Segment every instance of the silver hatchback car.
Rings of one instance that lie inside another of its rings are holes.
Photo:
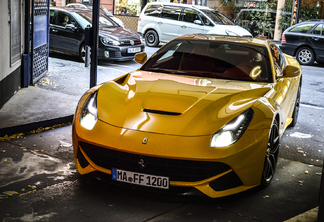
[[[238,36],[253,37],[250,32],[234,23],[224,15],[217,11],[208,7],[204,6],[158,2],[153,2],[147,4],[142,11],[139,18],[137,32],[144,38],[147,45],[153,47],[158,46],[160,42],[167,42],[179,36],[187,34],[212,34],[225,35]]]

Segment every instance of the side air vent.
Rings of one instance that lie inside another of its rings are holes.
[[[151,113],[159,114],[164,115],[178,116],[182,114],[181,113],[175,112],[171,112],[156,110],[148,109],[144,109],[144,112]]]

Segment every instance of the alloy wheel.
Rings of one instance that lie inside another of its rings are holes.
[[[275,121],[271,129],[269,140],[266,152],[266,154],[262,176],[262,185],[268,185],[272,179],[274,175],[276,168],[278,158],[279,148],[279,132],[278,125],[277,121]]]

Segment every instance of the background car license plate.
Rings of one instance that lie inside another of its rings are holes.
[[[142,51],[141,50],[141,48],[139,47],[135,47],[137,48],[128,48],[128,53],[134,53]]]
[[[112,171],[112,179],[118,181],[134,184],[151,187],[154,187],[164,189],[169,189],[169,179],[168,177],[158,176],[140,173],[127,171],[122,170],[113,168]]]

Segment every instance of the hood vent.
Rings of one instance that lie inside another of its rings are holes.
[[[181,115],[181,113],[175,112],[161,111],[159,110],[145,109],[143,111],[148,113],[152,113],[164,115],[177,116]]]

